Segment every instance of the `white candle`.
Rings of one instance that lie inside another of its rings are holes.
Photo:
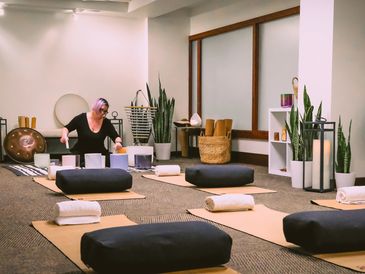
[[[312,181],[312,188],[320,190],[320,140],[313,140],[313,160]],[[331,145],[329,140],[324,140],[323,146],[324,144],[323,159],[323,189],[329,189],[330,187],[330,149]]]

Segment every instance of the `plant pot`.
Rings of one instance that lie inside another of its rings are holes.
[[[348,173],[337,173],[336,171],[335,176],[336,184],[336,188],[338,189],[342,187],[346,187],[353,186],[355,185],[356,175],[354,172]]]
[[[156,159],[159,160],[168,160],[170,159],[171,151],[171,143],[154,143],[155,147]]]
[[[291,175],[292,187],[295,188],[303,188],[303,161],[291,161]],[[310,161],[306,161],[305,164],[305,183],[304,185],[306,188],[311,186],[312,182],[311,183],[312,175],[312,162]]]

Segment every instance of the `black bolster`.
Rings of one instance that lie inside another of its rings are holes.
[[[109,228],[86,233],[81,237],[81,260],[87,265],[91,267],[98,273],[157,273],[216,266],[226,263],[230,260],[232,241],[231,237],[227,233],[208,223],[197,221],[185,222],[158,223]]]
[[[350,251],[365,250],[365,210],[345,210],[343,211],[318,211],[300,212],[288,215],[283,220],[283,224],[284,234],[287,241],[300,246],[309,251],[317,253],[325,253]]]
[[[187,167],[185,170],[185,180],[199,187],[231,187],[242,186],[254,182],[254,170],[245,166],[236,164],[230,164],[228,165],[198,165],[191,167]]]
[[[73,169],[71,170],[61,170],[56,172],[56,183],[57,187],[61,189],[64,193],[69,194],[98,193],[117,192],[124,191],[132,187],[132,176],[127,171],[120,169]]]

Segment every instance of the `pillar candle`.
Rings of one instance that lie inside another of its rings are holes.
[[[313,160],[312,181],[312,188],[320,190],[320,140],[313,140]],[[323,189],[329,189],[330,187],[330,151],[331,145],[329,140],[324,140],[323,147],[324,145],[323,158]]]
[[[36,128],[36,117],[32,117],[31,120],[31,128],[34,129]]]
[[[20,128],[25,127],[25,116],[18,116],[18,122]]]
[[[29,128],[29,118],[27,115],[25,118],[25,127]]]

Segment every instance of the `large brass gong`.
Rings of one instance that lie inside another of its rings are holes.
[[[37,131],[33,129],[29,128],[16,128],[9,132],[6,136],[4,140],[4,148],[8,156],[13,160],[17,162],[24,163],[34,162],[34,153],[40,153],[45,152],[47,147],[45,138]]]

